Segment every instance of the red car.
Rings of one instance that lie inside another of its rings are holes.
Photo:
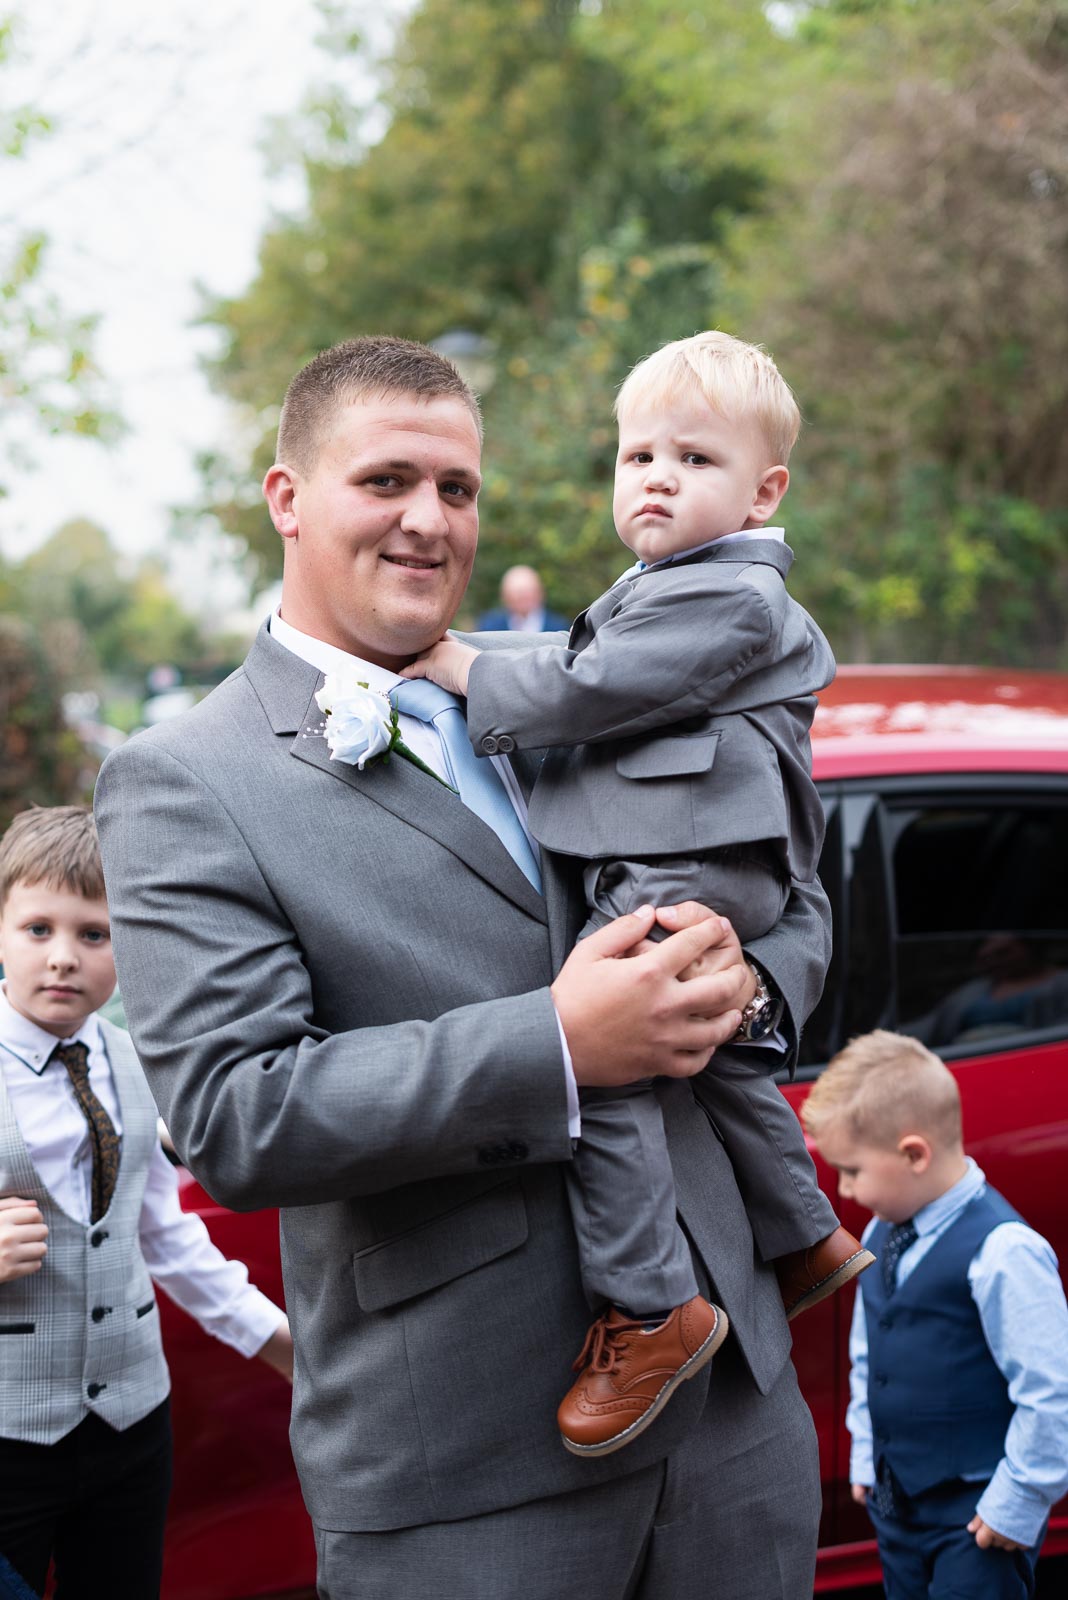
[[[829,818],[821,874],[835,910],[835,950],[825,994],[806,1031],[796,1081],[783,1089],[795,1107],[832,1053],[849,1037],[879,1025],[918,1033],[950,1063],[962,1087],[967,1147],[1000,1190],[1068,1261],[1068,910],[1061,908],[1068,882],[1068,678],[975,669],[845,668],[823,696],[813,731],[814,768]],[[314,1593],[313,1543],[286,1444],[288,1393],[272,1373],[216,1344],[168,1304],[163,1306],[165,1338],[173,1375],[177,1462],[164,1593],[166,1600],[217,1600]],[[853,1296],[841,1293],[795,1323],[795,1359],[820,1437],[824,1500],[817,1592],[879,1581],[871,1525],[848,1491],[847,1338]],[[249,1263],[254,1278],[269,1294],[280,1294],[276,1215],[238,1216],[216,1207],[189,1178],[183,1202],[202,1211],[219,1246]],[[1054,1510],[1046,1552],[1068,1554],[1068,1499]],[[858,1234],[867,1217],[845,1202],[842,1220]],[[821,1165],[821,1179],[834,1198],[834,1175]]]

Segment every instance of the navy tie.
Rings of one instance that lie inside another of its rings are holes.
[[[889,1295],[896,1289],[899,1262],[901,1257],[917,1239],[918,1235],[912,1219],[891,1228],[881,1254],[881,1264],[885,1289]]]
[[[466,720],[455,697],[427,679],[406,680],[390,694],[400,712],[432,725],[438,732],[450,781],[462,801],[491,828],[539,894],[542,888],[540,870],[531,846],[502,781],[491,760],[475,755],[468,734]]]

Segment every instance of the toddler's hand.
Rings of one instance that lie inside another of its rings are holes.
[[[993,1547],[1010,1551],[1026,1549],[1027,1547],[1002,1535],[985,1523],[977,1513],[967,1525],[967,1530],[974,1535],[977,1545],[984,1550]]]
[[[869,1490],[869,1486],[859,1483],[851,1483],[850,1490],[852,1500],[859,1505],[865,1505],[866,1503]]]
[[[413,679],[427,678],[454,695],[466,696],[471,664],[481,651],[450,638],[444,638],[402,670],[402,676]]]
[[[0,1198],[0,1283],[15,1280],[39,1271],[46,1253],[48,1229],[37,1203],[12,1196]]]

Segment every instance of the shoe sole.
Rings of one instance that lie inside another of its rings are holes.
[[[874,1254],[865,1248],[861,1248],[838,1267],[830,1275],[813,1286],[787,1313],[787,1321],[791,1321],[837,1291],[876,1261]]]
[[[587,1458],[604,1456],[625,1447],[646,1430],[663,1409],[679,1385],[694,1375],[712,1359],[729,1332],[729,1324],[726,1312],[716,1306],[717,1317],[716,1324],[704,1342],[685,1364],[667,1381],[646,1412],[621,1433],[603,1442],[588,1445],[579,1443],[562,1434],[561,1438],[566,1449],[574,1455]]]

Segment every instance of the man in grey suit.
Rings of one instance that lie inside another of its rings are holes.
[[[571,951],[584,908],[567,862],[541,857],[542,894],[493,829],[446,786],[399,755],[358,766],[331,759],[315,697],[326,674],[344,666],[384,693],[405,664],[439,637],[460,603],[475,553],[480,435],[475,399],[441,356],[403,341],[370,338],[322,353],[290,385],[265,495],[285,547],[283,601],[239,671],[190,713],[134,739],[105,763],[96,797],[119,970],[133,1037],[178,1149],[208,1190],[231,1207],[282,1206],[283,1267],[296,1351],[292,1441],[318,1544],[320,1594],[330,1600],[566,1600],[596,1586],[607,1597],[667,1600],[707,1584],[724,1600],[798,1600],[811,1590],[819,1490],[814,1432],[788,1360],[789,1337],[774,1274],[754,1264],[751,1234],[726,1156],[688,1082],[735,1031],[756,984],[719,919],[692,905],[658,915],[674,936],[647,946],[651,909],[618,919]],[[630,1082],[655,1070],[683,1217],[700,1279],[728,1309],[735,1338],[628,1452],[599,1461],[577,1460],[562,1450],[554,1421],[561,1351],[577,1344],[587,1320],[563,1179],[575,1129],[576,1085]],[[798,885],[777,928],[752,951],[783,997],[790,1046],[822,985],[829,935],[822,894]],[[399,732],[429,767],[451,772],[448,738],[402,714]],[[504,793],[521,821],[537,763],[496,759]]]

